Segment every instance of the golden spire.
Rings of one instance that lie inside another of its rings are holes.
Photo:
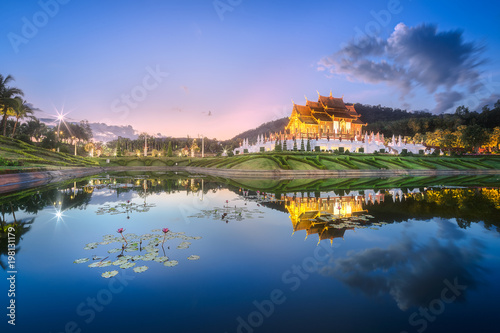
[[[307,103],[308,99],[306,95],[304,95],[304,96],[306,100]]]
[[[318,92],[320,91],[317,91],[318,97],[319,99],[321,97],[320,93]]]
[[[332,92],[332,90],[330,90],[330,97],[333,97]]]
[[[292,104],[295,105],[293,98],[290,100],[292,100]]]

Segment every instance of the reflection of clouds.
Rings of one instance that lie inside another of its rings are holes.
[[[438,223],[439,229],[437,233],[437,236],[442,239],[457,240],[463,239],[466,235],[464,231],[458,227],[456,223],[453,223],[448,220],[443,220]]]
[[[439,298],[444,287],[443,281],[447,279],[452,282],[456,277],[460,285],[466,285],[468,290],[478,285],[480,269],[479,262],[483,257],[483,246],[477,241],[472,241],[459,247],[449,242],[443,245],[434,238],[429,239],[428,244],[418,244],[407,237],[401,241],[385,249],[379,248],[368,249],[356,252],[349,252],[346,258],[331,259],[328,265],[319,269],[321,274],[335,277],[352,288],[360,290],[367,295],[374,296],[390,294],[394,299],[401,310],[406,310],[412,306],[427,306],[431,300]],[[464,299],[465,293],[458,298]],[[444,228],[451,229],[446,224]]]

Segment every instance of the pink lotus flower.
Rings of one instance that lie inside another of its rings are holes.
[[[129,243],[127,241],[123,235],[124,228],[120,228],[116,231],[122,235],[122,237],[127,244]]]
[[[164,239],[162,243],[162,247],[163,245],[163,244],[165,241],[166,235],[168,231],[169,233],[169,229],[167,228],[163,228],[162,230],[164,234]]]

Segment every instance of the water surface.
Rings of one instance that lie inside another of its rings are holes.
[[[188,175],[130,175],[120,174],[55,185],[46,189],[32,190],[2,198],[3,228],[16,228],[16,328],[9,325],[5,316],[2,325],[10,331],[55,332],[163,331],[180,332],[464,332],[495,332],[496,301],[500,295],[498,212],[500,208],[500,194],[494,179],[485,186],[484,179],[475,181],[479,186],[463,186],[475,182],[466,178],[457,179],[454,186],[442,179],[418,179],[408,186],[392,187],[395,183],[404,184],[408,179],[390,180],[379,179],[314,181],[260,182],[228,181]],[[2,275],[8,276],[7,238],[3,236],[1,246]],[[120,268],[123,263],[101,267],[99,263],[123,260],[134,267]],[[9,304],[8,283],[3,284],[3,309]],[[106,278],[102,274],[115,271],[117,276]],[[147,266],[144,272],[134,272],[134,268]]]

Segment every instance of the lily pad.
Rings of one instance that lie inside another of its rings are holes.
[[[138,251],[138,247],[127,247],[125,250],[125,252],[133,252]]]
[[[196,255],[192,255],[187,258],[189,260],[196,260],[200,259],[200,256]]]
[[[102,277],[106,278],[110,278],[116,276],[118,273],[118,271],[114,270],[112,271],[107,271],[101,274]]]
[[[165,262],[164,261],[164,265],[168,267],[172,267],[177,265],[178,263],[178,261],[176,260],[170,260]]]
[[[169,258],[165,256],[160,256],[162,257],[155,257],[153,260],[157,262],[161,262],[160,263],[168,261]]]
[[[100,267],[106,267],[111,265],[113,263],[109,260],[105,261],[100,262],[99,268]]]
[[[116,248],[114,249],[108,250],[107,252],[111,254],[114,253],[120,252],[122,249]]]
[[[148,268],[148,266],[138,266],[140,267],[136,267],[132,270],[134,270],[134,272],[139,273],[141,273],[147,270]]]
[[[89,261],[89,258],[80,258],[82,259],[78,259],[74,261],[74,263],[79,264],[84,263]]]
[[[112,264],[116,266],[120,266],[128,262],[126,261],[128,260],[120,259],[115,261]]]
[[[121,269],[125,269],[130,268],[136,265],[136,263],[128,262],[125,263],[119,266]]]
[[[108,261],[101,261],[92,263],[87,266],[93,268],[98,267],[106,267],[111,265],[111,261],[107,260]]]
[[[188,246],[192,244],[189,242],[183,242],[178,245],[180,246],[177,246],[177,249],[186,249],[190,247]]]

